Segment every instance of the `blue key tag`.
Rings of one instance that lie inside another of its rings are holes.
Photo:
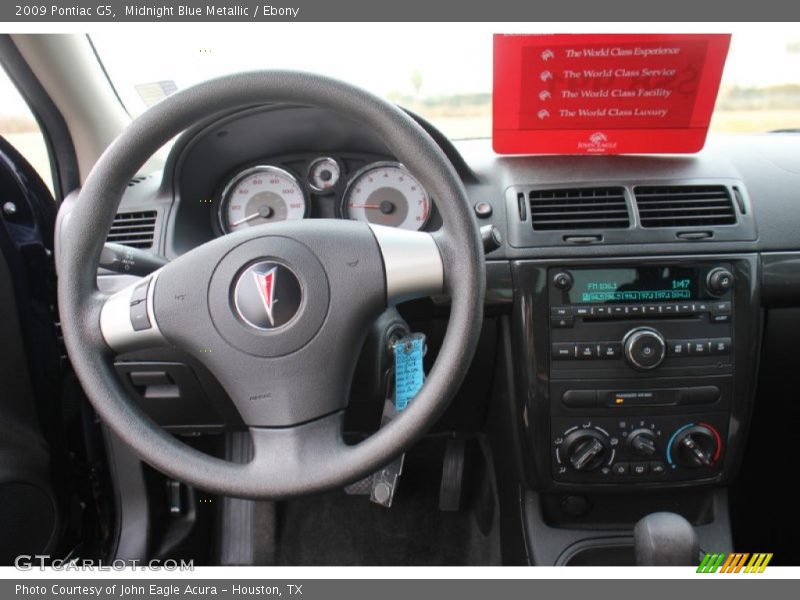
[[[423,358],[425,347],[425,334],[417,333],[403,337],[393,345],[395,360],[395,407],[398,412],[403,411],[421,388],[424,380],[423,365]]]

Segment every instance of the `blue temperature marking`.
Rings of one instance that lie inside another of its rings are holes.
[[[694,423],[690,423],[676,430],[670,438],[667,444],[667,451],[666,455],[667,461],[670,465],[672,464],[671,451],[672,443],[677,435],[682,431],[691,427],[695,425]]]

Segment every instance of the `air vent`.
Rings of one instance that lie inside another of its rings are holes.
[[[581,188],[534,190],[529,193],[529,197],[533,229],[538,231],[555,230],[578,230],[591,229],[600,230],[628,228],[630,223],[624,187],[604,187],[602,188]]]
[[[140,212],[134,212],[118,213],[115,217],[106,241],[117,243],[136,248],[151,248],[153,244],[157,213],[153,211],[144,211]]]
[[[736,215],[730,192],[727,187],[719,185],[704,185],[700,186],[638,186],[634,188],[634,195],[639,213],[642,227],[649,228],[684,227],[734,225],[736,221]]]

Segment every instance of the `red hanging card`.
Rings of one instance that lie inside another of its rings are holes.
[[[730,42],[730,34],[606,34],[512,35],[496,34],[494,38],[493,147],[496,152],[506,154],[609,154],[632,153],[689,153],[699,151],[704,145]]]

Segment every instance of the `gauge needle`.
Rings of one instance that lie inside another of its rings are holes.
[[[348,207],[351,208],[376,209],[380,209],[382,207],[378,204],[349,204]]]
[[[231,227],[236,227],[240,225],[250,221],[261,216],[259,212],[256,212],[239,220],[232,223],[231,222]]]

